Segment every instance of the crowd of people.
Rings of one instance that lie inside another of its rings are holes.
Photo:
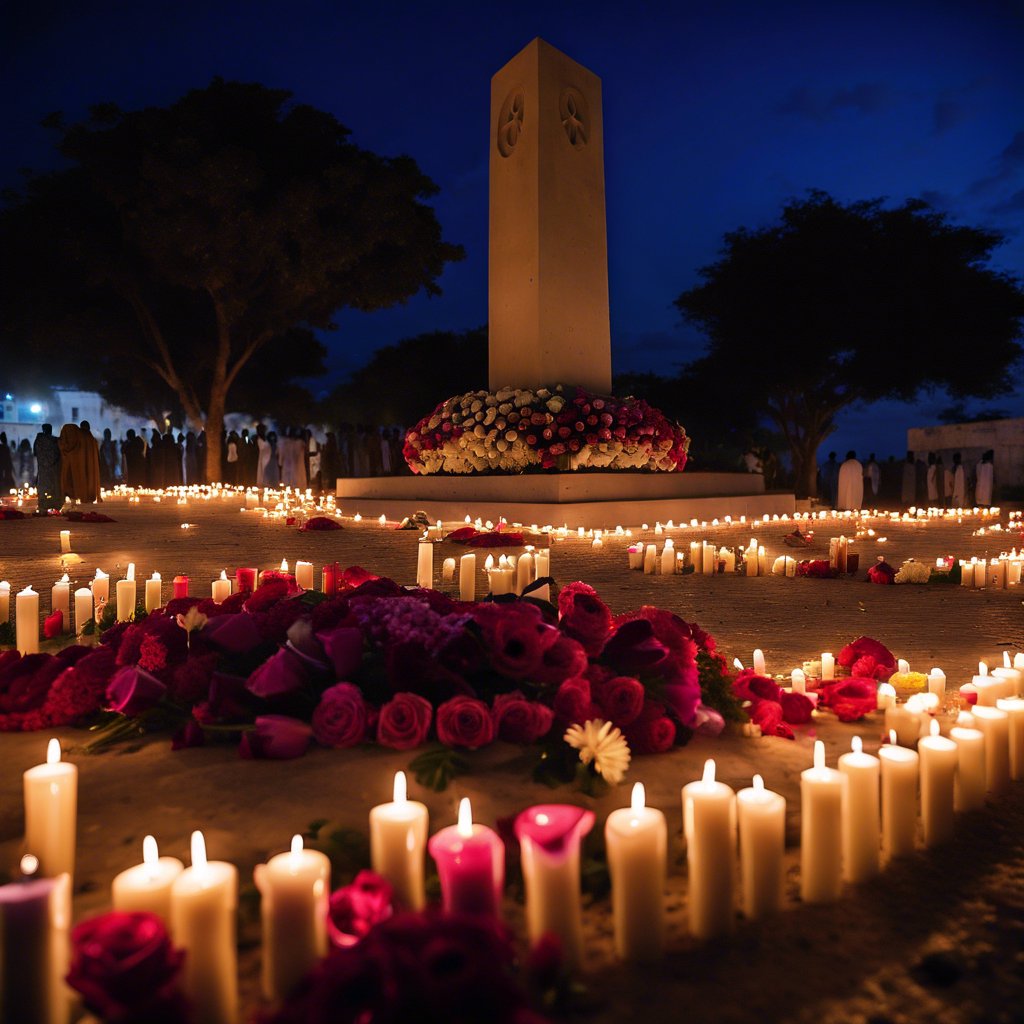
[[[22,486],[38,487],[40,513],[61,508],[67,498],[92,503],[100,500],[100,489],[123,483],[130,486],[155,488],[206,483],[206,432],[143,431],[127,430],[124,438],[114,438],[109,428],[97,439],[87,421],[65,424],[56,437],[51,424],[43,424],[32,443],[28,438],[8,440],[6,433],[0,433],[0,493]],[[280,486],[333,490],[337,477],[390,475],[407,470],[402,453],[403,433],[401,429],[343,425],[337,432],[329,431],[320,441],[309,428],[283,428],[276,432],[260,422],[254,430],[226,431],[222,434],[221,482],[244,486]]]

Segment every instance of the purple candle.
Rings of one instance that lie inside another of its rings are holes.
[[[433,836],[428,843],[429,852],[437,863],[442,893],[443,908],[446,913],[498,917],[504,881],[504,844],[496,832],[485,826],[473,823],[469,798],[464,798],[460,803],[457,825],[447,827]]]

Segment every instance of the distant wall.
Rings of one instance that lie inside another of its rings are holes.
[[[983,453],[991,448],[994,452],[995,499],[999,497],[1002,488],[1024,486],[1024,417],[957,424],[941,425],[908,429],[906,447],[916,455],[926,460],[929,452],[941,454],[945,465],[950,466],[954,452],[960,452],[964,463],[971,472]]]

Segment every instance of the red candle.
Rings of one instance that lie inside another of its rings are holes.
[[[240,592],[251,592],[255,589],[257,574],[257,568],[238,568],[236,571],[236,590]]]
[[[322,592],[329,595],[335,595],[338,589],[339,575],[339,565],[336,561],[333,565],[327,565],[322,567]]]
[[[444,911],[449,914],[468,914],[491,917],[500,917],[500,905],[504,879],[504,844],[496,832],[485,826],[473,823],[469,799],[465,797],[460,803],[458,824],[441,830],[429,840],[428,849],[438,865]]]
[[[176,599],[189,597],[189,577],[182,575],[176,575],[173,581],[173,597]]]

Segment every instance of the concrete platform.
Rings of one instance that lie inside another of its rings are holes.
[[[346,512],[357,511],[366,516],[399,518],[421,509],[434,519],[459,520],[468,515],[495,520],[501,515],[511,522],[594,527],[634,526],[644,522],[705,520],[728,515],[754,517],[795,512],[794,494],[764,491],[763,476],[743,473],[608,473],[563,473],[516,476],[417,476],[338,478],[336,494]]]

